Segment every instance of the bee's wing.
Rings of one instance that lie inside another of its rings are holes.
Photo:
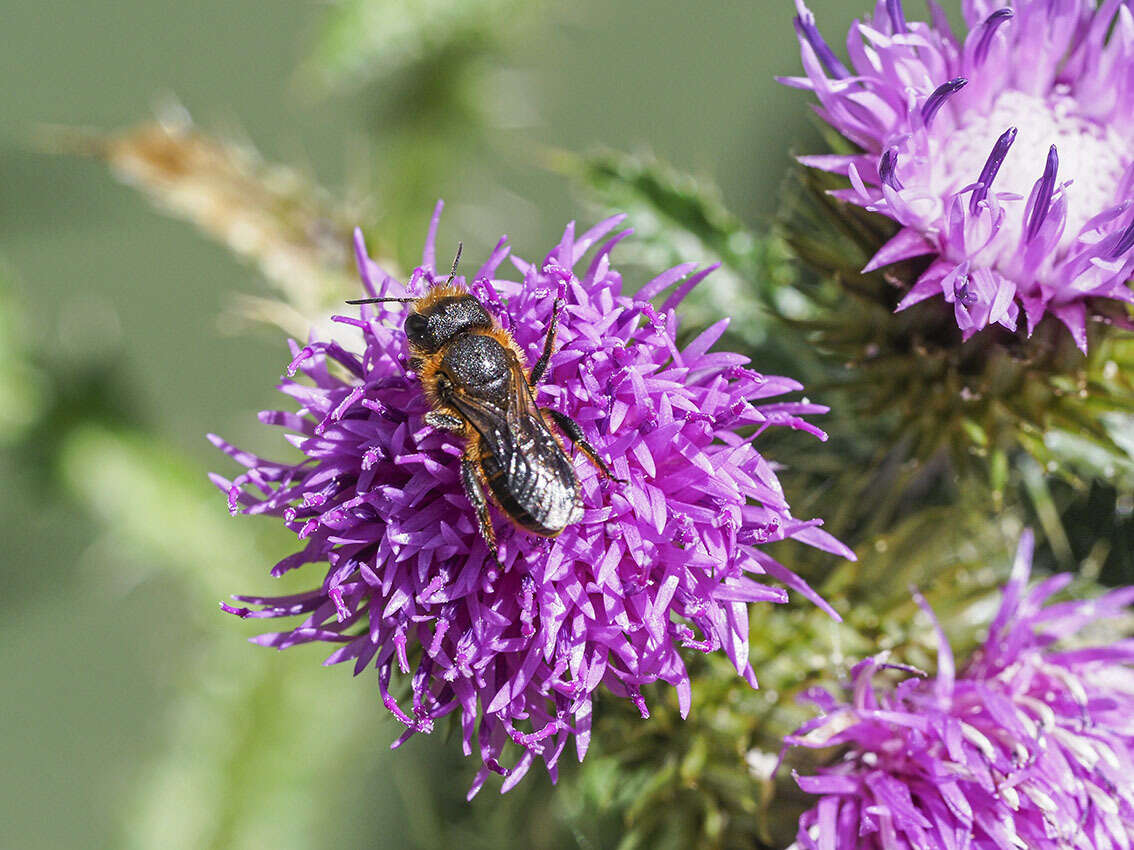
[[[483,449],[496,456],[504,469],[513,466],[510,462],[515,455],[529,453],[541,454],[549,441],[558,449],[558,444],[545,426],[528,386],[526,377],[518,361],[512,358],[509,384],[504,406],[471,394],[461,387],[454,388],[446,399],[471,423],[484,442]]]
[[[526,512],[541,522],[547,522],[560,527],[563,523],[576,520],[577,483],[572,464],[559,442],[546,426],[532,396],[519,362],[513,364],[510,385],[505,408],[478,398],[458,388],[448,400],[466,417],[482,438],[482,451],[493,458],[488,465],[496,464],[504,475],[508,494]]]
[[[456,408],[482,437],[482,449],[501,458],[506,458],[515,453],[516,437],[513,433],[515,416],[509,416],[509,407],[502,407],[496,403],[473,395],[458,386],[448,393],[445,400]]]

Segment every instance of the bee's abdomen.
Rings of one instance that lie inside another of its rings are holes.
[[[528,531],[545,536],[554,536],[581,519],[583,510],[576,479],[569,460],[557,446],[554,454],[539,453],[534,459],[522,450],[513,456],[507,469],[491,452],[482,455],[481,461],[490,491],[502,511],[515,523]]]

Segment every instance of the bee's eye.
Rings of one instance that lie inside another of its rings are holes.
[[[408,338],[414,341],[421,340],[425,333],[427,328],[427,322],[425,318],[417,313],[411,313],[406,319],[404,328]]]

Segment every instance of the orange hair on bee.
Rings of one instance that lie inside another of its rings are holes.
[[[417,373],[424,394],[432,410],[465,420],[459,411],[447,404],[442,400],[438,391],[438,381],[441,374],[441,357],[425,357],[418,361]],[[471,424],[466,421],[465,430],[462,435],[471,446],[475,433]]]
[[[422,358],[417,373],[427,400],[434,411],[453,412],[440,398],[437,388],[438,379],[440,371],[440,358]]]
[[[467,290],[463,287],[446,282],[445,284],[435,285],[423,296],[413,299],[415,311],[423,314],[432,306],[443,298],[467,295]]]

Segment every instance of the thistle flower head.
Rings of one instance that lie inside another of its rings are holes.
[[[802,790],[821,796],[819,803],[801,817],[798,844],[804,848],[911,848],[939,850],[954,848],[1125,848],[1134,845],[1134,672],[1134,638],[1102,645],[1053,646],[1058,641],[1075,637],[1085,626],[1122,615],[1134,599],[1134,588],[1117,589],[1095,599],[1048,604],[1049,597],[1070,583],[1070,575],[1055,575],[1028,591],[1033,539],[1026,533],[987,640],[959,672],[939,625],[938,671],[934,677],[914,676],[889,689],[875,682],[877,672],[887,666],[883,657],[868,658],[853,669],[847,703],[822,690],[811,694],[824,713],[786,740],[803,747],[844,746],[844,756],[815,776],[796,776]]]
[[[802,157],[803,164],[847,176],[850,186],[835,193],[839,198],[889,217],[898,227],[896,234],[876,251],[865,272],[918,256],[928,260],[897,306],[899,310],[938,295],[948,302],[965,339],[993,323],[1015,331],[1022,316],[1029,334],[1048,313],[1067,326],[1080,350],[1087,351],[1087,319],[1101,315],[1100,299],[1134,302],[1129,283],[1134,272],[1134,14],[1123,0],[1055,2],[1024,0],[1005,4],[968,0],[962,6],[968,32],[957,38],[934,3],[930,22],[907,21],[900,0],[879,0],[871,21],[854,23],[847,39],[850,67],[843,64],[820,35],[811,12],[798,0],[796,24],[806,76],[784,81],[816,93],[819,115],[859,150],[852,154]],[[1110,311],[1110,320],[1123,320],[1122,311]]]
[[[613,248],[629,234],[614,216],[576,238],[573,225],[542,262],[513,261],[519,280],[499,273],[509,251],[503,239],[466,285],[534,363],[542,348],[556,298],[563,301],[556,348],[536,402],[571,416],[625,484],[608,482],[581,456],[573,464],[582,488],[583,517],[555,539],[534,537],[496,517],[498,563],[477,532],[475,514],[460,485],[461,440],[424,424],[429,404],[407,362],[403,305],[380,304],[339,320],[362,339],[361,349],[332,340],[293,346],[293,359],[280,389],[299,403],[298,411],[265,411],[262,422],[284,426],[305,458],[299,463],[273,463],[213,440],[248,470],[232,481],[215,477],[236,513],[278,515],[303,543],[303,549],[275,565],[273,575],[319,563],[326,574],[316,589],[287,598],[237,597],[248,605],[223,607],[244,617],[301,617],[293,628],[256,639],[277,649],[317,641],[338,645],[327,663],[352,662],[357,673],[373,664],[384,704],[407,728],[399,743],[449,713],[459,714],[466,755],[476,747],[483,762],[470,795],[494,772],[505,774],[507,791],[540,755],[552,771],[571,737],[581,760],[588,746],[593,694],[601,687],[647,711],[639,686],[660,680],[675,686],[683,714],[690,709],[690,684],[679,648],[724,652],[749,683],[747,603],[786,601],[785,591],[757,580],[768,575],[827,608],[808,586],[765,553],[760,545],[790,537],[850,558],[850,552],[811,522],[794,519],[772,467],[751,441],[771,425],[824,434],[802,418],[826,409],[805,401],[765,401],[801,388],[792,380],[752,372],[741,355],[709,351],[727,323],[720,322],[678,348],[675,305],[712,270],[677,265],[628,296],[610,259]],[[419,266],[404,286],[376,266],[356,239],[361,278],[371,296],[418,296],[438,278],[434,249],[439,203]],[[519,762],[507,768],[501,762],[508,741],[520,746]],[[395,677],[408,684],[408,696],[398,701]],[[650,302],[673,288],[658,309]]]

